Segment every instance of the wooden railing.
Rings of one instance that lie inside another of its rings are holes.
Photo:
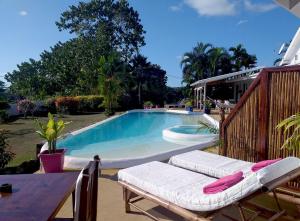
[[[267,159],[283,158],[287,156],[295,156],[300,157],[300,149],[289,150],[281,148],[283,143],[286,138],[282,131],[278,131],[275,127],[282,120],[296,113],[300,112],[300,65],[295,66],[291,66],[271,68],[264,68],[253,82],[232,111],[222,124],[221,135],[223,141],[220,150],[220,154],[234,158],[254,162]],[[300,190],[300,182],[292,182],[289,186]]]

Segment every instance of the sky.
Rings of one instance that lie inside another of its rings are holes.
[[[160,65],[168,73],[168,86],[180,86],[182,73],[180,66],[180,61],[184,53],[190,51],[199,42],[210,43],[215,46],[228,48],[241,43],[249,52],[257,56],[259,66],[272,66],[274,60],[278,57],[277,53],[282,43],[290,41],[296,32],[300,24],[300,19],[278,6],[271,0],[129,0],[130,5],[139,13],[142,24],[146,32],[145,37],[146,45],[140,50],[152,63]],[[59,41],[63,42],[73,37],[67,31],[59,32],[55,24],[61,13],[71,5],[78,4],[79,0],[0,0],[0,81],[5,74],[14,70],[18,64],[31,58],[38,59],[41,52],[48,49]]]

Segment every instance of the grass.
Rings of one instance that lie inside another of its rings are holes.
[[[1,129],[8,130],[7,139],[8,142],[12,151],[16,154],[13,160],[9,164],[8,166],[14,166],[18,165],[26,160],[35,159],[36,155],[36,144],[43,142],[43,141],[35,132],[37,128],[34,121],[34,118],[30,117],[26,119],[20,118],[15,121],[4,124],[1,124]],[[65,127],[64,133],[70,132],[92,124],[103,120],[107,118],[102,112],[98,114],[80,115],[65,115],[61,117],[65,121],[70,121],[72,122]],[[39,117],[38,119],[41,121],[47,121],[47,117]]]

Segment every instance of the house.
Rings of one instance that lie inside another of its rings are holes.
[[[214,96],[215,92],[221,88],[222,88],[222,93],[230,103],[237,103],[238,101],[259,73],[264,67],[256,67],[250,69],[217,76],[200,80],[193,83],[191,85],[194,89],[194,103],[197,108],[202,109],[206,100],[210,98],[224,100],[218,96]],[[290,43],[284,43],[281,47],[278,54],[282,56],[281,60],[276,64],[279,66],[283,66],[300,64],[300,28],[299,28]],[[300,16],[300,8],[299,10],[299,18]],[[218,95],[221,93],[217,93]]]
[[[226,95],[226,100],[228,100],[232,103],[236,103],[239,99],[244,93],[263,67],[256,67],[254,68],[248,69],[241,71],[231,73],[217,76],[199,80],[191,84],[194,89],[194,103],[197,108],[202,109],[204,104],[207,99],[212,97],[212,95],[214,99],[222,99],[213,95],[222,88]]]

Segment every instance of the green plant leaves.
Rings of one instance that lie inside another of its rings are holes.
[[[281,130],[283,129],[283,134],[288,137],[284,142],[282,146],[282,148],[292,149],[299,148],[300,146],[300,113],[295,114],[285,119],[279,123],[276,127],[276,129],[280,131]]]
[[[48,113],[48,122],[45,124],[43,124],[37,120],[36,119],[37,126],[41,129],[35,132],[42,138],[45,139],[48,143],[49,152],[55,152],[55,147],[56,141],[59,136],[62,132],[65,127],[65,125],[69,124],[71,122],[66,122],[66,123],[62,120],[60,120],[56,121],[51,113]]]

